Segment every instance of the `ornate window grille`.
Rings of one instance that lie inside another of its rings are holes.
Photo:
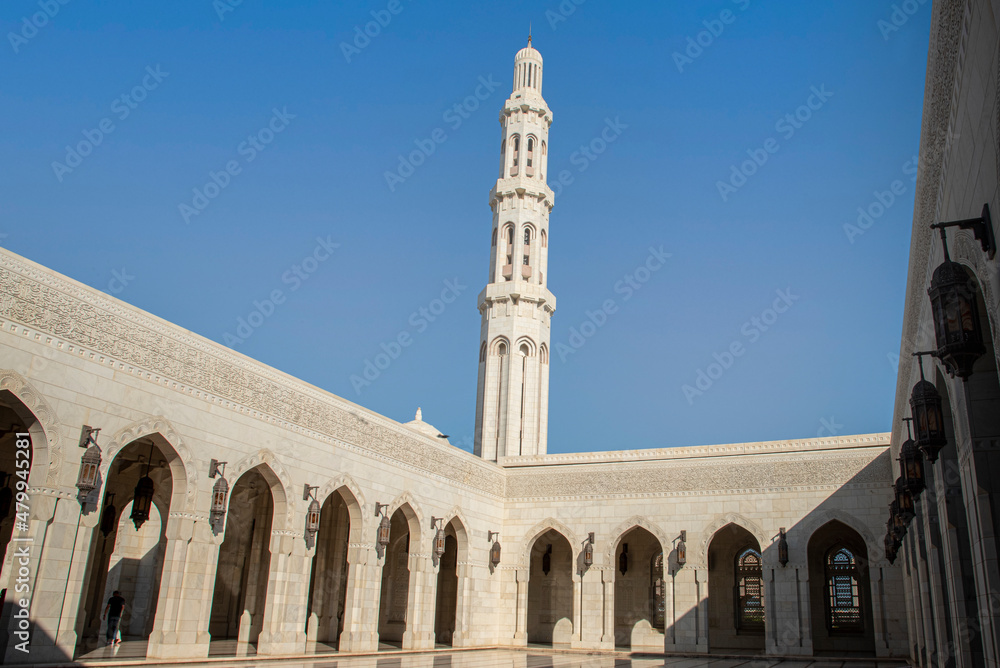
[[[736,583],[735,588],[735,624],[737,632],[741,634],[754,635],[763,633],[765,624],[763,574],[761,553],[752,548],[747,548],[737,553],[735,568]]]
[[[840,544],[828,550],[825,561],[826,581],[826,613],[828,628],[831,634],[855,634],[864,632],[864,621],[861,609],[861,597],[859,571],[856,558],[852,551]]]

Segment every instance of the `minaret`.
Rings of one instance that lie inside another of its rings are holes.
[[[499,178],[490,193],[490,204],[493,214],[489,279],[477,302],[482,317],[476,413],[475,453],[486,459],[497,461],[498,457],[547,453],[547,427],[550,319],[557,305],[554,296],[546,288],[549,216],[555,196],[546,183],[548,132],[553,116],[542,96],[543,59],[531,45],[530,34],[527,47],[516,53],[513,90],[500,113],[501,135]]]

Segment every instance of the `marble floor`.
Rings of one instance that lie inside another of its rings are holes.
[[[188,668],[218,668],[222,666],[239,666],[243,668],[268,668],[272,666],[286,668],[903,668],[905,664],[898,661],[832,659],[780,660],[763,658],[701,657],[655,657],[638,655],[632,656],[626,653],[591,654],[580,652],[560,652],[540,647],[530,647],[525,650],[494,649],[453,651],[446,649],[420,653],[409,653],[389,648],[388,652],[366,655],[321,654],[310,658],[268,659],[252,656],[236,658],[213,657],[206,661],[165,664],[145,661],[145,642],[126,641],[116,647],[104,647],[77,658],[76,662],[88,665],[116,665],[140,663],[144,666],[173,665]]]

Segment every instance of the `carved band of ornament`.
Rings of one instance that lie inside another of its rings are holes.
[[[77,498],[77,494],[64,491],[59,489],[46,487],[33,487],[33,486],[28,489],[29,496],[41,496],[59,499],[63,499],[68,500]]]
[[[168,518],[175,518],[179,519],[192,520],[197,522],[209,520],[209,515],[204,513],[181,511],[172,511],[168,513]]]
[[[257,411],[282,421],[363,447],[367,451],[382,452],[396,461],[430,471],[448,471],[450,480],[495,495],[502,493],[502,473],[444,451],[426,448],[424,443],[397,430],[388,420],[373,415],[363,417],[336,405],[335,399],[306,387],[290,387],[287,379],[261,364],[241,359],[217,345],[177,332],[142,313],[75,286],[52,274],[43,274],[5,254],[0,254],[0,296],[0,313],[16,322],[66,340],[71,350],[78,345],[81,358],[86,356],[85,348],[95,351],[89,357],[103,363],[144,370],[166,386],[191,394],[211,396],[218,402],[241,412]]]

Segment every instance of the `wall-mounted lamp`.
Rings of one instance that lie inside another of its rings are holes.
[[[898,541],[890,531],[884,538],[884,548],[886,557],[890,564],[894,563],[897,556],[899,545]]]
[[[498,566],[501,560],[501,546],[498,540],[499,536],[499,532],[489,531],[488,534],[488,541],[493,541],[490,551],[490,562],[494,568]]]
[[[593,564],[594,558],[595,532],[589,532],[588,537],[583,550],[583,559],[585,567],[589,567]],[[551,552],[551,545],[550,550]]]
[[[924,472],[923,456],[914,441],[910,432],[910,424],[914,418],[902,418],[907,424],[908,438],[901,446],[899,459],[901,474],[908,490],[915,501],[926,487]]]
[[[227,510],[227,503],[229,488],[228,482],[224,476],[224,468],[228,462],[221,462],[212,458],[210,464],[209,477],[214,479],[217,475],[219,476],[213,487],[212,494],[212,500],[210,514],[210,523],[214,531],[218,532],[222,528]]]
[[[686,530],[681,530],[676,548],[676,560],[678,565],[682,566],[686,564]]]
[[[622,549],[618,561],[619,572],[624,576],[628,570],[629,565],[628,548],[628,543],[622,543]]]
[[[155,492],[155,487],[153,482],[149,475],[149,471],[153,454],[154,444],[150,441],[150,449],[146,464],[145,474],[139,480],[134,490],[134,495],[132,503],[132,511],[130,515],[137,532],[145,522],[149,519],[150,515],[153,496]]]
[[[381,519],[377,533],[377,543],[376,548],[379,556],[381,557],[390,541],[391,522],[386,513],[389,504],[383,504],[376,502],[375,515],[377,516],[381,515]]]
[[[542,568],[543,574],[547,576],[551,569],[551,557],[553,548],[552,544],[548,544],[545,552],[542,556]]]
[[[309,539],[314,539],[320,527],[321,509],[320,505],[315,497],[315,493],[319,486],[311,486],[305,483],[303,494],[303,501],[311,499],[306,515],[306,521],[305,530]]]
[[[899,514],[904,523],[907,524],[915,517],[913,498],[906,486],[904,479],[900,476],[895,482],[893,486],[895,500]]]
[[[778,560],[782,567],[786,566],[789,560],[789,552],[785,528],[779,528],[778,551]]]
[[[79,445],[87,450],[83,455],[76,485],[79,491],[80,502],[84,501],[86,496],[98,486],[101,461],[101,450],[96,440],[101,428],[93,428],[84,424]]]
[[[942,400],[935,386],[924,378],[922,359],[923,355],[932,355],[932,352],[915,352],[920,368],[921,380],[915,384],[911,393],[910,403],[916,435],[915,442],[931,463],[936,461],[939,453],[947,444],[944,426]]]
[[[436,530],[434,539],[433,552],[435,561],[439,561],[446,549],[446,539],[443,524],[443,518],[431,517],[431,528]]]
[[[985,351],[981,334],[980,321],[975,285],[962,265],[950,259],[945,231],[949,227],[971,230],[990,260],[995,256],[996,246],[988,204],[984,204],[981,217],[977,218],[933,224],[930,228],[939,230],[944,253],[944,262],[935,269],[928,292],[932,305],[932,312],[938,349],[934,353],[944,364],[949,374],[965,379],[972,374],[973,364]]]

